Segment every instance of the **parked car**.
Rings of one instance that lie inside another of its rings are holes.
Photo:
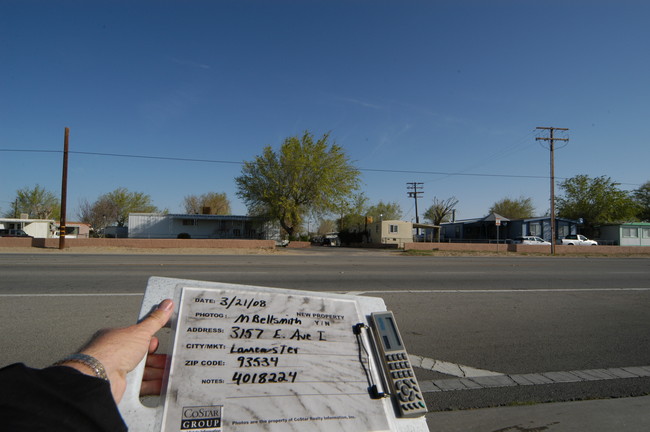
[[[518,237],[512,242],[515,244],[538,245],[551,245],[551,243],[539,237],[535,236],[520,236],[522,237]]]
[[[0,229],[0,237],[32,237],[24,232],[23,230],[19,229]]]
[[[565,245],[598,245],[597,241],[591,240],[582,235],[568,235],[563,239],[562,240],[562,244]]]

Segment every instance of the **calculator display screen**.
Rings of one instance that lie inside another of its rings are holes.
[[[379,336],[386,351],[403,350],[404,348],[402,344],[400,336],[393,318],[391,315],[376,315],[375,319]]]

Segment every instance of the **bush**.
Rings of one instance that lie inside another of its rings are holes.
[[[191,239],[191,235],[188,233],[180,233],[177,235],[177,239]]]
[[[361,243],[363,240],[363,232],[352,232],[347,229],[344,229],[339,232],[338,236],[340,240],[341,244],[346,244]]]

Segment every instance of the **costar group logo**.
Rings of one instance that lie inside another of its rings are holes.
[[[187,430],[207,432],[221,432],[222,405],[216,406],[201,406],[183,407],[181,426],[181,430]]]

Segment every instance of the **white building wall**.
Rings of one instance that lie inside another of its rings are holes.
[[[180,233],[188,233],[192,239],[206,239],[211,238],[234,239],[255,238],[259,235],[265,234],[266,239],[279,239],[279,228],[272,223],[258,224],[253,224],[252,229],[257,231],[252,234],[246,231],[251,229],[251,224],[248,218],[241,216],[225,216],[212,218],[199,215],[195,218],[184,215],[180,217],[176,215],[145,213],[130,213],[129,218],[129,238],[177,238]]]
[[[55,220],[35,219],[4,218],[6,219],[0,219],[0,229],[22,229],[27,234],[35,238],[48,238],[52,237],[53,227],[55,223]]]
[[[631,222],[630,224],[610,225],[601,227],[600,231],[602,239],[615,242],[621,246],[650,246],[650,224],[644,223],[635,224]]]
[[[136,213],[131,213],[129,216],[129,238],[174,238],[177,236],[173,234],[171,221],[167,215],[162,214]]]
[[[405,242],[413,242],[413,225],[411,222],[395,220],[384,220],[386,221],[376,222],[368,225],[371,243],[392,244],[396,244],[399,248],[403,247]]]
[[[23,229],[27,234],[32,236],[35,238],[47,238],[51,237],[52,232],[51,228],[54,222],[52,221],[39,221],[27,224]]]

